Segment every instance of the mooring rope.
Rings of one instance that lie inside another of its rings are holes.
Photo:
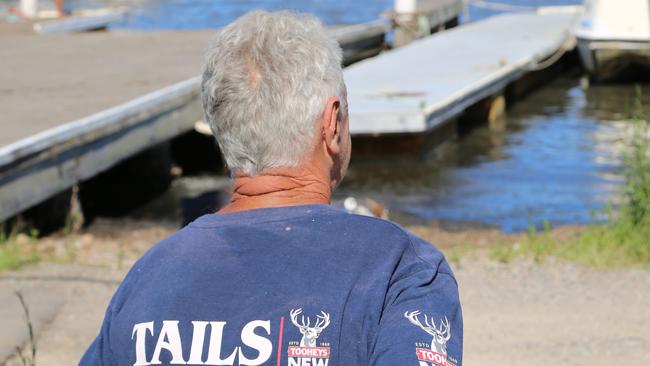
[[[570,50],[573,49],[575,41],[573,37],[572,30],[577,24],[580,18],[581,13],[577,11],[571,22],[569,29],[565,31],[566,35],[566,40],[551,56],[526,68],[529,71],[536,71],[544,69],[553,65]],[[473,6],[485,9],[507,12],[536,12],[540,7],[509,4],[505,3],[481,0],[465,0],[465,7],[467,10],[469,6]]]
[[[527,68],[530,71],[536,71],[544,69],[551,66],[569,51],[575,48],[575,41],[574,30],[578,24],[582,15],[582,11],[576,11],[570,23],[571,25],[564,31],[565,39],[563,43],[554,54],[544,60],[539,61]]]

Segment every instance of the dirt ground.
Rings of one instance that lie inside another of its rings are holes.
[[[465,253],[453,263],[460,287],[464,315],[465,337],[464,364],[469,365],[644,365],[650,365],[650,270],[633,269],[602,271],[550,259],[540,264],[524,259],[505,264],[490,260],[486,250],[481,248]],[[173,232],[176,226],[157,223],[101,220],[79,235],[50,237],[41,240],[39,246],[44,253],[58,259],[14,272],[0,274],[0,296],[5,314],[13,306],[15,319],[21,312],[16,299],[11,300],[11,290],[20,289],[32,311],[37,331],[37,365],[74,365],[98,331],[107,303],[123,275],[137,258],[154,243]],[[412,227],[412,230],[446,250],[457,244],[477,243],[481,247],[517,239],[494,230],[484,229],[444,230],[437,227]],[[0,343],[5,342],[4,349],[12,349],[11,339],[27,340],[24,324],[9,321],[8,332],[0,337]],[[21,365],[19,358],[14,354],[4,365]],[[570,233],[577,229],[559,229]],[[0,353],[0,363],[5,360]]]

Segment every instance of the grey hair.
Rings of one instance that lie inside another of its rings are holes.
[[[203,71],[201,90],[204,112],[226,162],[232,173],[255,175],[267,168],[289,167],[297,165],[313,146],[317,125],[329,97],[336,96],[340,98],[340,118],[347,113],[345,88],[341,66],[342,52],[336,40],[330,37],[320,21],[314,16],[283,11],[277,12],[254,11],[244,15],[218,32],[208,50]]]

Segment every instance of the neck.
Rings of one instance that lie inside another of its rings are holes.
[[[263,172],[255,176],[236,175],[233,184],[233,191],[230,203],[218,212],[223,213],[263,208],[290,206],[313,204],[329,204],[331,200],[331,189],[327,179],[307,169],[287,168],[279,168]]]

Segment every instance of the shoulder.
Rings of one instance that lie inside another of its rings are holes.
[[[159,242],[152,247],[141,256],[132,266],[127,273],[113,297],[110,304],[113,309],[118,312],[133,290],[138,287],[144,277],[151,276],[153,272],[160,270],[168,262],[174,258],[182,258],[182,253],[179,257],[178,253],[185,251],[183,243],[188,243],[194,235],[185,227]]]
[[[141,256],[134,264],[129,274],[132,275],[136,275],[144,270],[143,269],[149,266],[156,266],[165,261],[167,256],[181,254],[186,249],[184,248],[186,243],[190,243],[196,239],[197,233],[186,226],[160,241],[154,245]]]
[[[453,273],[443,254],[435,245],[421,238],[398,224],[391,221],[375,217],[365,216],[354,214],[348,214],[348,220],[356,231],[377,237],[379,243],[391,246],[396,246],[401,250],[400,265],[408,268],[408,272],[413,273],[422,271],[432,273],[441,273],[454,277]]]

